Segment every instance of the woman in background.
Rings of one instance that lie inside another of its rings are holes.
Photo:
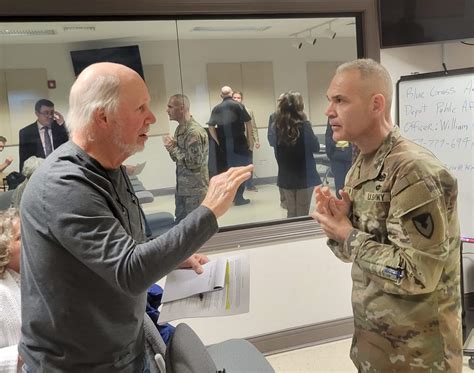
[[[275,119],[276,131],[276,155],[278,166],[278,175],[277,184],[284,192],[287,209],[287,217],[306,216],[309,212],[314,187],[322,183],[317,171],[313,153],[319,152],[320,146],[318,141],[304,112],[304,104],[302,96],[299,92],[290,91],[280,96]]]
[[[10,209],[0,214],[0,372],[7,373],[15,373],[21,370],[21,360],[18,354],[17,345],[20,339],[21,329],[20,285],[20,221],[17,209]]]

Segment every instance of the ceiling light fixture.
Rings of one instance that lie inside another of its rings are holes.
[[[295,48],[299,50],[302,49],[303,43],[303,42],[296,37],[294,37],[294,38],[291,45]]]
[[[0,35],[9,36],[40,36],[51,35],[55,35],[57,34],[56,30],[52,29],[45,29],[41,30],[35,29],[26,29],[18,30],[6,29],[2,29],[4,30],[0,30]]]
[[[310,45],[315,45],[317,41],[317,38],[312,36],[312,30],[310,30],[309,33],[308,37],[305,38],[306,43]]]
[[[329,22],[328,27],[328,28],[322,31],[321,35],[322,37],[326,37],[332,39],[334,39],[336,35],[336,31],[335,33],[332,29],[331,23],[333,22]]]
[[[337,19],[332,19],[317,25],[306,28],[300,31],[289,34],[289,36],[296,39],[302,35],[308,33],[304,40],[311,45],[315,45],[318,37],[322,37],[327,38],[334,39],[336,35],[336,32],[332,30],[332,23]],[[324,26],[327,26],[327,28],[318,33],[318,30]],[[314,36],[313,34],[313,30],[316,30]],[[292,41],[292,46],[294,43]],[[300,49],[301,47],[297,48]]]
[[[229,27],[221,26],[223,27],[203,26],[197,26],[191,29],[191,31],[196,32],[246,32],[255,31],[260,32],[265,31],[271,28],[271,26],[233,26]]]

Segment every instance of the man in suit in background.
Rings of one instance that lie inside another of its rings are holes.
[[[37,121],[23,128],[19,132],[19,144],[20,172],[22,171],[24,163],[29,157],[34,156],[42,158],[46,158],[49,154],[69,139],[68,132],[64,125],[65,121],[61,113],[54,110],[54,103],[46,99],[41,99],[35,103],[35,113],[37,117]]]

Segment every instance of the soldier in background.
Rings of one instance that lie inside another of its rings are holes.
[[[462,371],[462,348],[460,270],[460,233],[457,212],[457,181],[432,153],[400,136],[399,128],[393,125],[390,116],[392,96],[392,82],[386,69],[373,60],[357,60],[340,65],[327,92],[329,106],[326,112],[336,141],[346,140],[354,143],[361,151],[347,176],[345,187],[340,199],[335,198],[327,187],[316,189],[316,208],[313,215],[329,238],[328,245],[338,258],[346,262],[352,262],[352,300],[355,328],[350,355],[359,372],[407,372],[411,371],[458,372]]]
[[[167,111],[170,120],[178,121],[178,126],[175,131],[174,138],[168,135],[163,138],[165,147],[169,153],[171,158],[176,164],[175,223],[180,221],[201,204],[207,192],[209,183],[208,158],[209,153],[208,138],[206,131],[194,119],[190,113],[190,102],[187,96],[182,94],[176,94],[171,96],[167,105]]]

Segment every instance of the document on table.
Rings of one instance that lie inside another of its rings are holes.
[[[163,303],[159,318],[159,323],[163,323],[179,319],[197,317],[226,316],[240,314],[249,312],[250,280],[250,273],[249,256],[246,254],[223,258],[227,260],[225,275],[225,286],[220,290],[197,294],[186,298]]]
[[[163,296],[162,303],[173,301],[180,299],[186,298],[193,295],[223,289],[225,285],[225,279],[227,262],[227,258],[224,257],[220,257],[215,260],[210,261],[202,266],[204,271],[203,273],[197,274],[193,269],[178,269],[171,272],[167,275]]]

